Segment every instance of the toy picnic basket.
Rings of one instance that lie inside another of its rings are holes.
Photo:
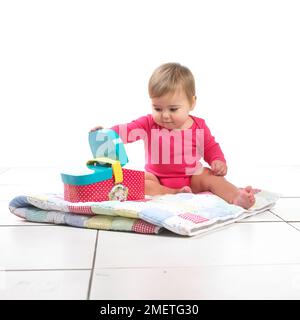
[[[89,133],[89,143],[94,157],[94,159],[87,161],[85,170],[81,173],[62,173],[61,175],[64,186],[64,200],[72,202],[95,202],[113,200],[123,201],[128,200],[141,200],[145,198],[144,187],[144,172],[141,171],[122,168],[128,161],[124,145],[116,132],[109,129],[103,129]]]

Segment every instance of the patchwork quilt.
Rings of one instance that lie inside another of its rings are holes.
[[[165,228],[177,234],[187,236],[194,236],[212,230],[270,209],[279,198],[278,194],[262,190],[257,190],[255,195],[256,201],[254,206],[248,210],[246,210],[238,206],[229,204],[220,198],[210,193],[202,193],[198,194],[184,193],[151,197],[141,201],[113,201],[72,203],[64,200],[62,195],[58,194],[50,194],[19,196],[15,197],[9,204],[9,208],[12,213],[28,221],[35,222],[67,225],[77,227],[106,230],[128,231],[142,233],[154,234],[159,232]]]

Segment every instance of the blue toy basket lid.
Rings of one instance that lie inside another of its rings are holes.
[[[128,161],[128,159],[123,142],[119,136],[114,130],[110,129],[101,129],[89,133],[89,144],[94,158],[104,157],[120,161],[121,166],[124,166]]]
[[[64,184],[77,185],[87,185],[103,181],[109,179],[113,178],[113,173],[111,168],[105,167],[97,167],[97,170],[88,167],[86,168],[82,168],[79,170],[71,170],[61,173],[61,177]]]

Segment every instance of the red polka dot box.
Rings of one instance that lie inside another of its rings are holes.
[[[94,202],[114,200],[122,201],[131,200],[143,200],[145,196],[144,189],[144,172],[136,170],[122,168],[128,161],[125,149],[123,144],[116,132],[112,130],[103,129],[90,133],[89,137],[90,147],[95,158],[88,161],[84,170],[76,173],[61,173],[62,180],[64,184],[64,200],[72,202]]]

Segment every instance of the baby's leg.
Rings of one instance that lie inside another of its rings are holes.
[[[170,194],[174,194],[182,192],[191,192],[191,188],[187,186],[177,189],[171,188],[161,185],[159,179],[154,175],[148,172],[145,172],[145,194],[150,195],[157,195]]]
[[[246,209],[247,209],[254,205],[255,201],[254,193],[251,187],[249,186],[243,189],[238,188],[229,182],[222,176],[217,176],[212,173],[210,169],[204,168],[201,173],[193,176],[191,182],[191,187],[193,192],[197,193],[205,191],[209,191],[220,197],[229,203],[232,204],[238,205]]]

